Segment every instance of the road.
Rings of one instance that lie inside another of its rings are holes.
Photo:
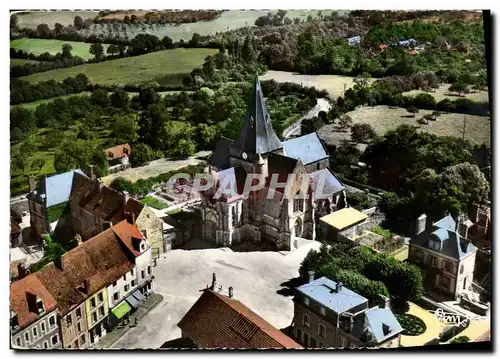
[[[305,119],[312,118],[318,116],[319,112],[322,111],[328,112],[331,108],[331,104],[327,100],[323,98],[319,98],[316,105],[309,111],[303,116],[283,131],[283,137],[286,139],[293,135],[300,135],[301,126],[301,122]]]

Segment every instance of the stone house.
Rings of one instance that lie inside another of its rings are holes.
[[[49,215],[49,211],[59,206],[63,206],[68,201],[71,190],[73,179],[75,173],[85,176],[83,172],[78,169],[47,177],[38,183],[36,187],[27,196],[29,206],[31,233],[35,238],[39,238],[43,233],[51,233]]]
[[[462,293],[469,290],[473,280],[477,248],[468,240],[468,231],[473,222],[460,215],[457,222],[450,214],[436,222],[429,221],[424,213],[417,219],[416,236],[410,240],[409,253],[409,261],[423,269],[424,273],[424,285],[427,292],[436,292],[455,299],[459,298]]]
[[[228,296],[216,292],[211,288],[204,290],[200,297],[181,320],[178,325],[181,330],[183,339],[187,339],[195,348],[212,349],[220,348],[235,349],[303,349],[298,343],[270,324],[257,314],[247,307],[241,302],[233,298],[232,288],[230,286]]]
[[[130,163],[129,158],[131,154],[131,147],[127,142],[126,144],[122,144],[103,150],[104,153],[108,161],[109,166],[108,170],[111,174],[131,167]]]
[[[10,321],[11,343],[12,347],[21,349],[25,348],[36,349],[54,349],[61,348],[61,338],[56,310],[57,304],[54,298],[39,279],[33,273],[15,282],[10,285]]]
[[[209,162],[209,170],[213,177],[214,187],[202,193],[202,238],[221,246],[227,246],[247,240],[255,242],[266,241],[271,243],[279,250],[290,250],[294,245],[294,241],[297,237],[311,239],[315,238],[315,211],[317,206],[325,202],[330,211],[345,207],[345,191],[343,186],[327,168],[328,164],[328,155],[317,134],[311,134],[283,142],[279,140],[273,128],[264,102],[264,98],[258,77],[256,77],[251,98],[240,137],[237,141],[224,138],[220,140]],[[262,189],[244,193],[247,177],[251,183],[253,174],[263,175],[266,182]],[[319,193],[310,182],[311,178],[322,179]],[[214,197],[216,193],[222,193],[219,199]]]
[[[163,233],[163,222],[151,209],[130,196],[127,192],[120,192],[102,184],[99,180],[93,179],[83,175],[75,174],[68,203],[69,207],[65,216],[60,219],[54,233],[55,237],[64,240],[72,238],[79,234],[84,241],[100,233],[113,225],[125,220],[137,226],[148,240],[156,257],[161,253],[165,253],[165,247]]]
[[[324,242],[337,242],[352,243],[356,237],[356,236],[361,235],[360,230],[360,224],[364,223],[368,217],[366,214],[351,207],[342,209],[320,218],[320,224],[318,230],[317,240]]]
[[[324,277],[315,280],[312,272],[308,283],[296,288],[296,293],[294,297],[294,309],[293,334],[296,340],[306,347],[319,348],[388,347],[399,346],[400,335],[403,330],[389,307],[388,301],[384,297],[377,307],[370,308],[367,299],[345,287],[341,284]]]
[[[138,229],[124,220],[84,242],[78,241],[79,245],[34,274],[44,285],[56,301],[61,325],[61,334],[64,348],[87,348],[96,344],[107,332],[109,328],[110,312],[110,303],[108,289],[122,277],[133,271],[133,281],[137,281],[136,259],[140,254],[150,250],[146,240]],[[149,281],[154,278],[149,276]]]

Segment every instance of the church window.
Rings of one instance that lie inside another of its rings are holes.
[[[234,228],[237,224],[237,214],[236,205],[232,207],[232,224]]]
[[[298,212],[303,210],[303,204],[301,200],[302,199],[294,199],[294,212]]]

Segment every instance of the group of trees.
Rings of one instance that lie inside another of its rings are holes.
[[[154,11],[146,13],[143,18],[138,18],[136,14],[132,13],[128,14],[120,9],[116,11],[100,11],[99,16],[94,19],[94,23],[134,23],[141,22],[165,24],[171,24],[194,23],[200,21],[210,21],[216,19],[224,11],[216,10],[190,10],[168,11]],[[106,17],[106,15],[120,14],[121,16],[116,15],[111,17]]]
[[[419,269],[413,265],[401,262],[385,254],[372,252],[368,247],[354,246],[346,244],[335,243],[329,247],[323,245],[319,251],[310,251],[304,259],[299,269],[301,279],[307,279],[310,271],[314,271],[316,277],[325,276],[337,282],[341,282],[347,287],[365,297],[373,303],[379,294],[390,296],[394,303],[403,305],[406,301],[419,299],[423,294],[423,282],[422,275]]]

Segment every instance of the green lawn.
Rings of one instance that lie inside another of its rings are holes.
[[[116,85],[135,84],[152,81],[161,75],[185,73],[191,72],[195,68],[200,67],[207,56],[216,54],[218,49],[191,49],[177,48],[179,49],[161,51],[140,56],[126,58],[91,64],[87,64],[43,72],[24,77],[21,77],[21,79],[34,83],[51,79],[58,81],[62,81],[68,77],[73,77],[81,73],[85,74],[89,78],[92,83],[96,83],[104,85]]]
[[[21,66],[27,64],[35,64],[40,63],[40,61],[23,59],[12,59],[11,57],[10,62],[10,66]]]
[[[156,209],[161,210],[169,207],[168,206],[166,203],[165,203],[151,196],[147,196],[141,200],[141,204],[142,203]]]
[[[89,53],[90,43],[58,40],[46,39],[22,38],[10,41],[10,47],[37,55],[47,52],[55,56],[58,52],[62,52],[62,45],[66,44],[70,44],[73,48],[71,52],[74,56],[78,56],[86,60],[95,57]],[[108,44],[103,44],[105,51],[106,51]]]

